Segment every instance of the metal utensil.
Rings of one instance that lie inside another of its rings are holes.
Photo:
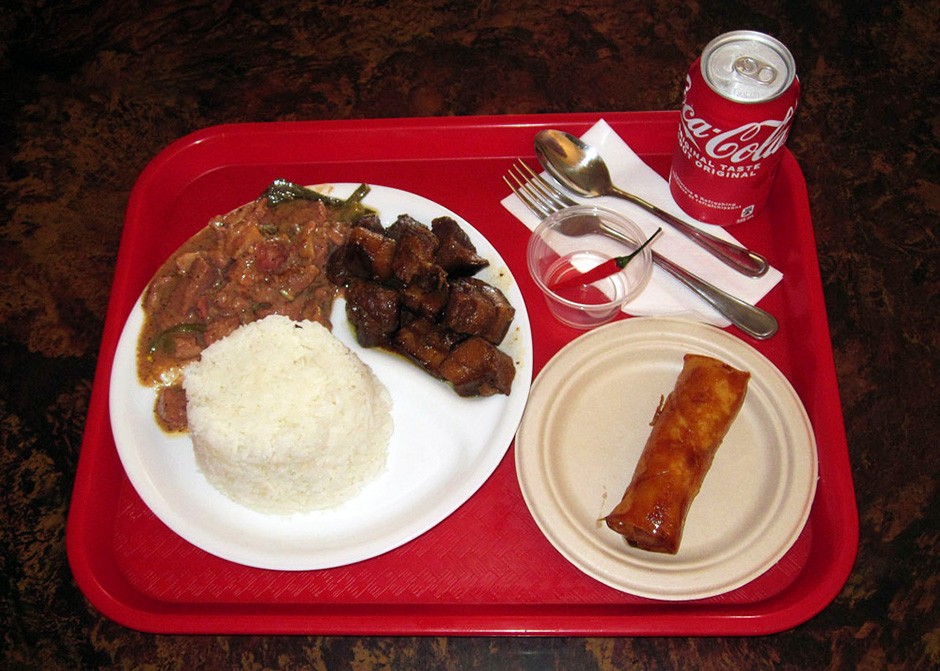
[[[639,197],[623,190],[613,184],[606,164],[596,149],[571,134],[556,130],[542,130],[535,137],[535,152],[544,168],[562,185],[578,195],[589,197],[606,196],[615,196],[628,201],[648,211],[671,225],[735,270],[751,277],[760,277],[768,271],[769,264],[763,256],[733,243],[718,238],[695,227]]]
[[[731,295],[706,281],[652,250],[653,262],[672,275],[741,330],[755,338],[762,340],[772,337],[778,330],[778,322],[771,314]],[[516,196],[539,218],[544,218],[556,211],[577,204],[535,173],[524,162],[519,161],[504,179]],[[620,237],[617,231],[599,226],[594,218],[573,218],[565,225],[564,234],[577,236],[600,232],[613,237]]]

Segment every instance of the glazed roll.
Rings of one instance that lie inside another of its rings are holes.
[[[620,502],[605,519],[607,526],[624,537],[631,546],[650,551],[674,554],[678,551],[687,514],[694,498],[698,493],[717,450],[743,404],[750,375],[709,356],[685,354],[683,367],[673,390],[657,411],[652,423],[652,429],[631,481]]]

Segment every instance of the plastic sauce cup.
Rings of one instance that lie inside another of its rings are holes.
[[[562,323],[578,329],[589,329],[613,320],[628,302],[637,296],[647,284],[652,272],[652,256],[649,245],[630,260],[622,270],[590,284],[554,290],[553,286],[615,257],[625,256],[636,250],[647,239],[641,229],[631,220],[617,212],[596,206],[583,205],[563,209],[544,219],[534,231],[527,244],[527,262],[530,273],[543,294],[551,312]]]

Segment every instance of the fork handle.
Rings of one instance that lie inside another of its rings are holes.
[[[612,186],[610,194],[628,201],[644,209],[667,222],[722,261],[739,272],[750,277],[761,277],[768,271],[769,263],[763,256],[745,248],[714,236],[691,225],[683,220],[637,196]]]
[[[775,317],[762,309],[741,300],[725,292],[653,251],[653,262],[668,272],[724,316],[736,326],[746,333],[757,339],[764,340],[774,335],[778,329],[778,323]]]

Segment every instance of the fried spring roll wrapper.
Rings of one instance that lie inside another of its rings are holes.
[[[687,354],[675,387],[654,418],[651,432],[630,483],[621,501],[605,519],[609,528],[624,536],[630,545],[645,550],[674,554],[678,551],[687,513],[704,480],[718,448],[743,404],[750,375],[711,357]]]

